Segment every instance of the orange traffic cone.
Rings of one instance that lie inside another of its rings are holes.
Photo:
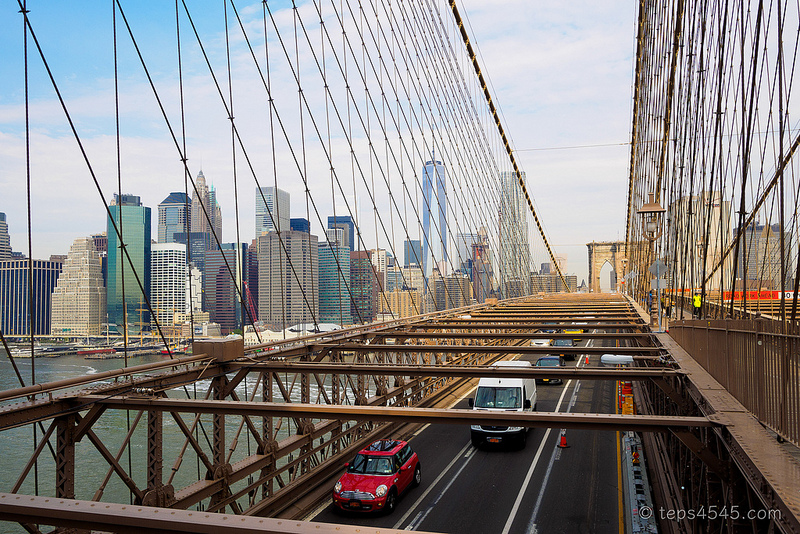
[[[585,358],[585,365],[588,365],[589,363],[589,355],[586,355]]]
[[[558,446],[560,448],[566,448],[570,447],[567,444],[565,433],[560,434],[560,440]]]

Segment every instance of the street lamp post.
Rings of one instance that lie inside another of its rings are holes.
[[[657,292],[656,296],[657,300],[657,309],[658,331],[662,332],[661,323],[661,296],[660,269],[661,263],[655,255],[654,243],[662,234],[663,227],[662,220],[665,210],[659,203],[655,202],[653,193],[648,193],[648,203],[643,205],[637,212],[642,218],[643,230],[644,237],[648,240],[649,244],[650,257],[655,258],[656,272],[655,270]]]

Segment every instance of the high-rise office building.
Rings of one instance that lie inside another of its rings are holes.
[[[500,235],[499,240],[500,258],[499,265],[500,289],[502,298],[525,295],[530,293],[530,281],[531,261],[527,214],[529,209],[520,184],[520,179],[515,172],[503,171],[500,176],[500,200],[499,221]],[[521,173],[521,180],[525,181],[525,173]]]
[[[73,242],[52,295],[51,327],[49,332],[54,335],[60,334],[79,335],[98,335],[104,332],[102,324],[107,322],[106,311],[106,291],[103,278],[101,256],[95,249],[93,237],[77,239]]]
[[[375,318],[377,311],[378,286],[375,268],[371,261],[369,251],[351,251],[350,256],[350,274],[351,314],[354,322],[359,322],[363,323],[370,322]]]
[[[32,264],[33,283],[29,285],[29,259],[24,259],[0,260],[0,327],[5,335],[29,335],[32,329],[34,335],[45,335],[50,333],[51,315],[51,296],[62,268],[62,263],[39,260],[31,260]],[[32,314],[33,328],[29,316],[29,304],[32,292],[33,310]]]
[[[151,253],[151,285],[150,294],[151,304],[156,315],[157,321],[162,328],[172,327],[175,314],[188,312],[187,289],[188,280],[187,275],[186,246],[178,243],[159,243],[152,245]]]
[[[472,278],[473,296],[478,303],[483,303],[494,294],[492,284],[493,276],[493,270],[490,260],[488,240],[482,238],[482,242],[473,244],[472,249]]]
[[[125,323],[149,324],[150,320],[149,312],[145,303],[150,289],[151,249],[151,208],[142,206],[140,197],[133,195],[125,195],[119,196],[115,194],[114,199],[109,207],[110,215],[107,226],[108,246],[107,277],[107,310],[109,322],[117,325],[121,332]],[[114,226],[120,230],[130,263],[125,256]],[[123,303],[123,282],[125,299]]]
[[[791,258],[790,235],[784,235],[785,257],[781,262],[781,228],[779,224],[769,225],[763,225],[755,223],[747,227],[743,235],[737,260],[737,279],[744,282],[744,287],[749,290],[787,290],[792,288],[794,275]],[[781,287],[781,265],[786,265],[787,270],[784,282],[784,287]],[[709,268],[714,265],[710,258],[706,261]]]
[[[288,192],[276,188],[272,186],[256,188],[256,207],[255,236],[257,238],[270,232],[279,231],[281,232],[290,230],[290,196]]]
[[[423,168],[423,203],[420,207],[423,213],[422,266],[426,278],[432,275],[434,268],[438,268],[441,274],[447,272],[448,253],[447,246],[448,237],[447,216],[447,199],[446,176],[445,168],[441,161],[436,160],[434,156],[431,160],[426,162]]]
[[[257,250],[258,248],[258,240],[254,239],[248,247],[247,251],[246,266],[246,274],[244,292],[245,303],[244,324],[252,324],[260,319],[258,312],[259,279]]]
[[[686,267],[680,272],[676,273],[671,272],[663,273],[662,278],[666,278],[669,287],[690,289],[700,287],[705,277],[703,271],[703,246],[707,241],[706,268],[716,265],[731,241],[731,202],[722,199],[718,191],[704,191],[700,194],[682,197],[670,205],[666,214],[666,231],[668,238],[664,240],[667,248],[664,257],[675,259],[675,264]],[[730,279],[732,262],[726,262],[725,266],[714,274],[706,283],[706,290],[719,290],[721,281]]]
[[[302,218],[290,218],[290,229],[293,230],[308,233],[310,233],[310,223],[308,219]]]
[[[373,249],[369,251],[370,259],[375,269],[376,275],[376,281],[379,292],[385,291],[386,282],[385,281],[385,277],[387,269],[388,259],[387,251],[384,249]]]
[[[319,243],[319,298],[320,322],[329,323],[334,323],[344,326],[352,324],[349,289],[350,275],[350,249],[344,244],[343,233],[341,228],[326,229],[327,240]]]
[[[158,206],[158,243],[178,243],[174,235],[178,233],[186,232],[188,228],[189,215],[191,208],[189,196],[182,192],[171,192]]]
[[[0,260],[8,260],[12,258],[12,251],[10,243],[10,236],[8,230],[8,226],[5,213],[0,212]]]
[[[295,324],[319,322],[319,257],[317,236],[302,232],[287,230],[280,233],[280,241],[277,232],[271,232],[258,238],[258,261],[259,275],[258,308],[259,318],[274,328],[284,329]]]
[[[212,235],[217,235],[217,240],[222,241],[222,219],[221,208],[217,202],[216,193],[213,187],[209,188],[206,183],[206,180],[202,171],[200,171],[195,181],[196,191],[193,195],[191,205],[191,216],[190,231],[193,233],[205,233],[211,236],[208,241],[212,244],[209,249],[216,248],[216,241]]]
[[[247,279],[246,262],[248,248],[246,243],[242,243],[238,251],[235,243],[223,243],[220,250],[208,251],[206,257],[206,268],[203,281],[205,299],[204,303],[206,311],[210,313],[211,321],[218,323],[223,334],[230,334],[233,330],[242,328],[244,312],[239,292],[244,291],[243,282]]]
[[[355,235],[355,224],[351,216],[347,215],[337,215],[335,216],[329,216],[327,220],[328,229],[340,228],[343,232],[344,245],[348,247],[350,251],[356,250],[357,243]]]
[[[202,284],[203,276],[201,271],[196,267],[192,266],[190,270],[190,275],[188,283],[186,286],[186,302],[187,302],[192,314],[203,312],[202,303]]]

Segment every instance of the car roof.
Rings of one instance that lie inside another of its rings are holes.
[[[400,440],[384,439],[382,440],[378,440],[372,443],[360,451],[361,454],[374,455],[391,455],[404,446],[407,442]]]
[[[537,362],[543,360],[560,360],[560,356],[546,355],[548,356],[543,356],[537,359]]]

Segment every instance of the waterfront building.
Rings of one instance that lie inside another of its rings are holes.
[[[520,182],[525,180],[525,173],[518,174],[510,171],[505,171],[500,173],[499,248],[499,263],[500,289],[502,298],[510,298],[530,294],[530,282],[531,262],[527,215],[529,210]]]
[[[258,297],[258,311],[260,319],[277,330],[282,330],[294,324],[319,322],[319,256],[317,236],[307,233],[287,230],[280,233],[271,232],[258,238],[258,266],[259,270]]]
[[[320,322],[327,323],[335,323],[343,326],[352,324],[349,289],[350,275],[350,250],[344,243],[342,228],[326,229],[326,241],[319,243],[319,296]]]
[[[62,268],[62,263],[41,260],[12,259],[8,260],[0,260],[0,327],[5,335],[29,335],[31,331],[35,335],[45,335],[50,333],[51,317],[51,297]],[[33,305],[32,314],[29,314],[29,304],[32,299]],[[29,267],[32,272],[32,281],[29,285]]]
[[[348,215],[336,215],[334,216],[329,216],[327,220],[328,229],[340,228],[343,232],[343,244],[348,247],[351,252],[356,249],[355,223],[352,217]]]
[[[290,197],[289,193],[280,189],[271,186],[256,188],[256,207],[255,236],[257,238],[270,232],[281,232],[290,230]]]
[[[10,243],[10,236],[8,230],[8,226],[5,213],[0,212],[0,260],[8,260],[12,259],[12,251]]]
[[[245,260],[247,256],[247,243],[242,243],[238,249],[235,243],[223,243],[220,250],[208,251],[206,255],[206,269],[203,281],[203,293],[205,297],[205,310],[210,313],[211,321],[219,324],[222,333],[227,334],[236,329],[241,329],[243,322],[243,310],[239,294],[243,289],[243,283],[247,276]]]
[[[177,243],[175,236],[176,233],[186,232],[188,227],[188,215],[190,212],[190,199],[184,192],[171,192],[158,206],[158,243]]]
[[[104,285],[101,258],[95,247],[93,237],[77,238],[73,243],[67,256],[52,295],[51,325],[50,333],[54,335],[64,334],[71,335],[98,335],[105,332],[102,325],[107,322],[106,309],[106,289]]]
[[[117,324],[121,333],[125,323],[149,324],[150,316],[145,304],[150,288],[151,258],[151,209],[142,205],[139,196],[125,194],[121,196],[115,194],[114,199],[109,207],[110,217],[107,225],[108,247],[107,278],[107,303],[108,323]],[[121,232],[126,251],[130,258],[130,264],[125,256],[115,229],[115,225]],[[125,299],[123,303],[123,283]]]
[[[447,199],[446,176],[445,168],[441,161],[436,160],[434,156],[431,160],[426,162],[423,168],[423,203],[421,207],[423,218],[422,267],[426,279],[432,275],[434,269],[438,269],[440,273],[446,273],[448,258],[447,242],[448,238],[447,213]]]
[[[152,245],[151,253],[151,287],[150,292],[151,304],[156,315],[157,324],[162,327],[172,327],[176,313],[188,311],[187,298],[187,287],[188,279],[187,275],[186,246],[178,243],[159,243]]]

